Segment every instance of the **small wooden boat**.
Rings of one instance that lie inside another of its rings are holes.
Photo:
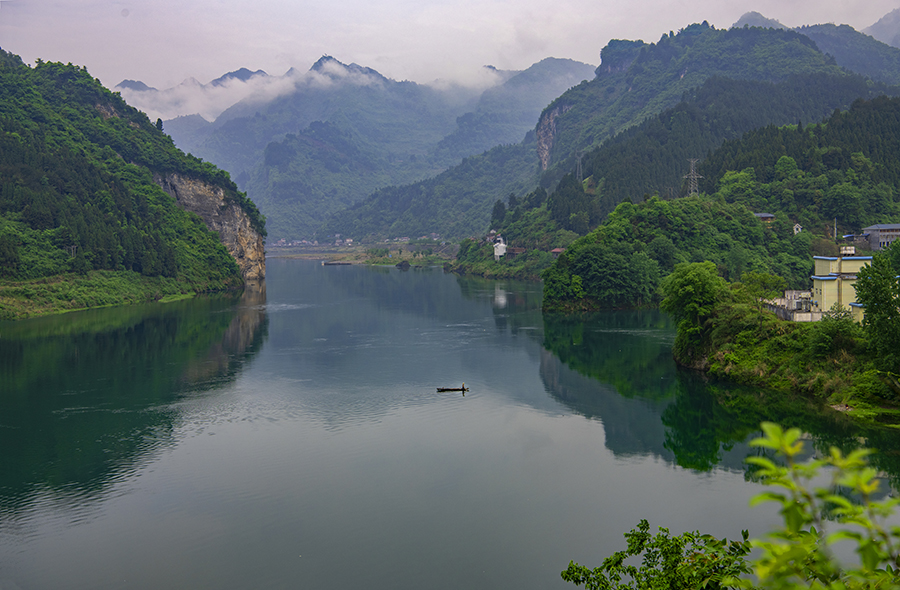
[[[456,388],[451,388],[447,387],[447,388],[438,387],[436,392],[462,392],[463,394],[467,391],[469,391],[469,388],[466,388],[463,382],[462,387]]]

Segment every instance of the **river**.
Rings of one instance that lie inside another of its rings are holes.
[[[572,559],[592,566],[625,544],[622,535],[644,518],[675,533],[696,529],[738,539],[743,528],[758,536],[780,521],[772,506],[747,507],[760,489],[744,463],[761,419],[793,421],[808,431],[809,446],[897,445],[890,434],[858,432],[837,413],[822,411],[803,401],[735,389],[677,369],[670,357],[674,331],[667,317],[655,311],[613,312],[574,317],[541,315],[540,284],[482,280],[445,274],[440,270],[327,265],[272,258],[267,281],[236,296],[207,297],[167,304],[95,310],[0,325],[0,589],[197,588],[546,589],[570,587],[558,575]],[[879,465],[888,480],[900,471],[886,456]],[[438,393],[437,388],[463,385],[470,391]]]

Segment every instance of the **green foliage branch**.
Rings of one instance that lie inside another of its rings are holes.
[[[642,520],[637,529],[625,534],[629,548],[605,559],[600,567],[590,569],[573,562],[561,573],[562,579],[592,590],[608,590],[674,588],[731,588],[779,590],[814,588],[841,590],[888,589],[900,588],[900,527],[889,525],[900,498],[877,499],[879,479],[867,460],[870,450],[858,448],[845,455],[834,446],[823,458],[800,462],[804,446],[799,428],[784,429],[774,423],[764,422],[761,426],[763,436],[753,440],[750,445],[771,451],[784,461],[779,463],[763,455],[747,458],[764,485],[774,488],[755,496],[750,505],[773,502],[780,507],[783,525],[762,538],[747,542],[747,531],[742,532],[743,541],[718,540],[695,532],[670,538],[667,528],[654,537],[649,536],[647,522]],[[840,542],[852,543],[857,561],[848,565],[839,563],[832,548]],[[819,480],[825,470],[830,477],[830,485],[814,487],[812,482]],[[642,555],[641,567],[624,563],[627,557]],[[755,556],[747,557],[751,548],[758,550]]]

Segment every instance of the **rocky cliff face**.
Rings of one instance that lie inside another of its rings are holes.
[[[221,241],[239,265],[244,280],[257,280],[265,277],[264,239],[251,225],[250,220],[238,204],[227,200],[223,189],[179,174],[171,173],[164,175],[154,174],[154,179],[182,208],[198,214],[204,221],[209,229],[218,233]]]
[[[536,132],[537,142],[537,154],[541,162],[542,170],[547,170],[550,160],[552,149],[556,135],[556,120],[563,114],[572,108],[569,104],[558,104],[553,108],[543,112],[537,126]]]

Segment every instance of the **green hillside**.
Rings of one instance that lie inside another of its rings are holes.
[[[539,185],[550,188],[575,167],[574,154],[601,143],[678,103],[689,92],[714,76],[740,80],[783,81],[795,75],[846,74],[807,37],[791,31],[756,28],[717,30],[705,24],[692,25],[676,33],[664,35],[657,44],[646,44],[640,41],[613,41],[603,49],[596,77],[565,92],[545,109],[535,134],[529,134],[521,144],[494,149],[509,151],[508,158],[494,154],[492,158],[506,163],[524,151],[533,153],[541,167],[521,166],[521,176],[513,178],[487,164],[480,166],[486,177],[468,175],[466,198],[462,206],[457,205],[456,183],[468,173],[451,170],[438,178],[407,187],[396,187],[380,191],[362,204],[333,216],[323,227],[321,235],[336,231],[353,237],[413,235],[421,228],[456,237],[480,233],[487,229],[493,204],[513,191],[521,197]],[[424,228],[418,219],[436,219],[441,228]],[[406,202],[418,212],[413,216],[395,204]],[[818,109],[809,109],[809,117],[823,116],[820,101]],[[801,119],[807,109],[803,106],[792,111]],[[715,146],[701,141],[703,151],[698,158]],[[450,225],[462,228],[458,233],[446,234]],[[765,124],[772,120],[762,117],[753,124]],[[518,184],[522,190],[510,189]]]
[[[448,238],[478,234],[490,217],[493,202],[485,199],[485,195],[523,194],[528,188],[528,179],[537,173],[539,162],[531,146],[527,143],[517,145],[497,147],[482,154],[464,159],[460,164],[432,178],[413,184],[379,190],[367,199],[327,219],[317,234],[321,239],[336,234],[370,240],[386,237],[419,237],[433,232]]]
[[[770,125],[817,123],[837,109],[847,109],[858,98],[872,98],[884,94],[900,94],[900,88],[874,84],[862,76],[821,74],[794,75],[781,83],[711,78],[699,88],[687,93],[684,101],[637,126],[630,128],[583,157],[583,174],[586,186],[600,202],[599,214],[604,215],[625,199],[640,200],[646,195],[655,193],[668,198],[686,194],[683,177],[688,171],[690,158],[702,158],[721,146],[724,141],[738,139],[745,133]],[[552,216],[562,227],[575,230],[569,218],[580,209],[578,202],[565,203],[566,196],[561,195],[552,201],[556,206]],[[589,225],[599,223],[599,218]]]
[[[823,237],[831,232],[836,219],[838,233],[857,231],[866,224],[900,222],[900,170],[895,157],[900,149],[900,98],[878,97],[870,101],[857,100],[847,112],[837,112],[819,125],[766,127],[727,143],[708,157],[699,170],[709,194],[665,201],[654,198],[638,203],[622,202],[598,229],[573,243],[545,274],[544,308],[595,308],[638,305],[654,302],[659,281],[680,262],[714,261],[720,275],[734,281],[748,271],[773,273],[786,279],[789,288],[807,288],[814,254],[833,254],[836,250],[834,242]],[[774,213],[775,223],[763,224],[750,211]],[[795,235],[793,224],[800,223],[805,230]]]
[[[186,156],[142,113],[128,106],[119,95],[108,91],[82,67],[40,61],[33,67],[25,66],[18,57],[0,50],[0,281],[0,318],[31,313],[45,295],[52,309],[74,308],[159,298],[165,295],[236,287],[243,283],[236,263],[198,216],[185,212],[153,181],[152,174],[178,173],[223,188],[228,199],[239,204],[262,232],[265,222],[251,202],[237,190],[226,173],[193,157]]]
[[[891,46],[857,31],[848,25],[821,24],[800,27],[795,30],[813,40],[821,51],[834,57],[836,63],[843,68],[868,76],[873,79],[891,84],[900,84],[900,49]]]
[[[857,100],[847,112],[836,112],[821,124],[804,127],[766,127],[747,134],[740,140],[727,142],[700,165],[699,172],[705,177],[700,186],[711,192],[713,188],[728,202],[741,203],[757,211],[780,212],[808,227],[831,227],[835,219],[840,233],[857,232],[868,224],[900,222],[900,211],[894,198],[900,190],[900,168],[896,157],[900,150],[900,98],[879,97],[869,101]]]
[[[562,95],[546,109],[545,113],[558,108],[566,111],[556,119],[556,132],[550,153],[549,166],[569,157],[578,150],[597,144],[618,132],[678,103],[685,92],[701,85],[706,79],[715,76],[737,79],[780,81],[797,74],[820,73],[840,73],[840,68],[818,50],[809,38],[791,31],[776,29],[748,28],[721,30],[711,27],[705,23],[692,25],[675,34],[664,34],[656,44],[634,44],[624,47],[611,44],[613,54],[608,68],[601,62],[597,78]],[[607,57],[601,52],[602,61]]]

